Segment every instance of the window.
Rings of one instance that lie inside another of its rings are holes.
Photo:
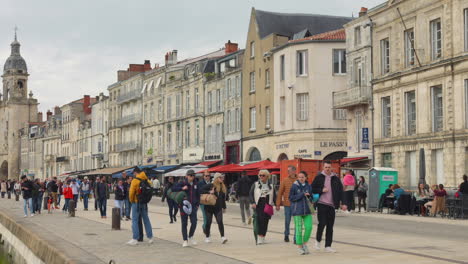
[[[236,131],[236,122],[235,111],[233,110],[232,112],[231,110],[230,117],[231,115],[230,119],[231,123],[230,125],[231,131],[230,131],[231,133]]]
[[[153,149],[154,147],[154,134],[152,131],[150,134],[150,148]]]
[[[271,117],[270,108],[271,107],[267,106],[265,108],[265,126],[267,129],[270,128]]]
[[[269,69],[266,69],[265,72],[265,87],[268,88],[270,87],[270,74]]]
[[[231,86],[231,80],[229,77],[226,82],[226,88],[227,86],[226,96],[228,100],[233,94]]]
[[[176,125],[176,145],[178,148],[182,147],[182,135],[181,126],[180,122],[177,122]]]
[[[207,95],[208,102],[208,106],[207,104],[208,109],[208,113],[211,113],[212,111],[212,101],[211,92],[208,92],[208,97]]]
[[[297,115],[297,120],[304,121],[304,120],[308,120],[308,103],[309,97],[308,93],[301,93],[296,95],[296,100],[297,110],[296,117]]]
[[[182,97],[181,93],[178,93],[176,96],[176,116],[177,118],[181,117],[182,113],[182,104],[181,106]]]
[[[432,60],[434,60],[442,57],[442,37],[441,20],[437,19],[430,22],[430,26],[431,50],[431,56]]]
[[[392,166],[392,153],[382,153],[382,166],[387,168],[391,168]]]
[[[255,43],[253,40],[250,44],[250,58],[254,58],[255,54]]]
[[[250,92],[255,92],[255,72],[251,72],[250,75]]]
[[[190,91],[186,91],[186,101],[185,106],[186,110],[186,114],[188,117],[190,110]]]
[[[163,143],[162,134],[161,130],[158,130],[158,144],[159,152],[160,154],[163,150],[163,148],[162,141]]]
[[[464,101],[465,109],[465,128],[468,128],[468,79],[465,79],[464,82],[465,98],[465,103]],[[468,167],[468,162],[467,165]]]
[[[334,49],[333,52],[333,73],[336,74],[345,74],[346,72],[346,51],[343,49]]]
[[[216,150],[217,152],[221,152],[221,148],[222,136],[221,124],[217,124],[216,127],[216,134],[215,138],[216,142],[215,141]]]
[[[195,135],[195,145],[198,146],[199,146],[200,142],[200,128],[199,119],[196,119],[195,122],[195,130],[196,128]]]
[[[361,58],[356,58],[353,63],[353,67],[352,67],[354,72],[353,75],[354,86],[361,87],[363,84],[363,72],[362,67],[363,69],[363,65],[361,62]]]
[[[299,76],[307,76],[307,51],[305,50],[301,51],[297,51],[296,56],[296,75]]]
[[[465,52],[468,52],[468,8],[466,9],[464,9],[464,38],[465,36],[464,42]]]
[[[151,103],[150,108],[148,121],[151,122],[155,121],[154,120],[154,103]]]
[[[404,32],[405,42],[405,58],[406,66],[408,67],[414,65],[415,59],[415,50],[413,49],[414,35],[414,29],[412,28],[410,29],[409,29]]]
[[[190,147],[190,121],[186,121],[185,126],[186,129],[185,142],[187,148]]]
[[[355,46],[362,44],[361,43],[361,27],[359,26],[354,29],[354,42]]]
[[[435,86],[431,88],[432,98],[432,113],[433,121],[432,119],[433,132],[438,132],[443,130],[443,100],[442,87],[440,86]]]
[[[382,105],[382,136],[385,137],[390,137],[391,135],[391,103],[389,95],[388,97],[384,97],[381,99]]]
[[[144,116],[143,118],[145,124],[148,120],[148,107],[145,103],[144,110]]]
[[[251,107],[250,110],[250,129],[251,131],[255,131],[256,129],[256,109],[255,107]]]
[[[415,91],[405,92],[406,104],[406,119],[407,135],[414,135],[416,132],[416,104]]]
[[[221,111],[221,90],[219,89],[217,90],[216,91],[216,111],[219,111],[217,112]]]
[[[346,109],[334,109],[333,112],[333,119],[336,120],[346,120],[347,116],[347,114]]]
[[[231,124],[231,111],[229,110],[227,111],[226,120],[226,130],[227,130],[226,132],[230,133],[232,129]]]
[[[380,41],[381,51],[381,71],[382,75],[388,73],[390,70],[390,51],[389,40],[388,38]]]
[[[168,97],[167,100],[167,119],[170,119],[172,115],[171,110],[171,97]]]
[[[283,95],[281,98],[280,96],[280,122],[283,123],[285,122],[286,111],[285,98]]]
[[[163,116],[163,108],[162,101],[160,98],[158,101],[158,117],[160,121],[162,120]]]
[[[195,103],[194,108],[195,108],[194,110],[196,114],[198,112],[199,104],[199,89],[197,88],[195,88],[195,101],[194,105]]]
[[[168,151],[172,151],[172,129],[171,125],[168,125],[167,130],[167,149]]]
[[[285,80],[285,55],[281,55],[280,58],[280,80]]]
[[[235,82],[236,96],[240,96],[241,91],[240,84],[241,84],[240,81],[240,77],[238,76],[235,77]]]
[[[236,108],[235,113],[236,124],[236,128],[235,130],[236,132],[240,131],[240,112],[239,108]]]

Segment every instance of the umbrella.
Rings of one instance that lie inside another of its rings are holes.
[[[426,170],[425,157],[425,153],[424,148],[421,148],[420,150],[419,171],[419,183],[426,184],[425,175],[426,177]]]
[[[257,218],[257,214],[255,209],[253,212],[252,219],[253,219],[252,223],[253,221],[253,231],[256,244],[257,246],[258,244],[258,231]]]

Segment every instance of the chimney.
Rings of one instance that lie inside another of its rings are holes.
[[[237,51],[238,49],[238,44],[236,43],[231,43],[231,42],[229,39],[227,43],[225,43],[225,54],[229,54]]]
[[[59,106],[55,106],[54,111],[54,115],[57,115],[61,114],[61,110]]]
[[[150,60],[145,60],[144,63],[144,71],[148,71],[152,69],[151,66]]]
[[[38,112],[37,117],[38,121],[37,119],[38,122],[43,122],[43,113],[42,112]]]
[[[89,114],[91,113],[90,102],[90,96],[88,95],[84,95],[83,100],[83,111],[85,114]]]
[[[174,51],[167,52],[165,56],[165,65],[168,66],[173,65],[177,63],[177,50],[172,50]]]
[[[49,109],[46,114],[47,117],[47,121],[50,121],[52,114],[52,113]]]
[[[359,13],[359,17],[361,17],[367,14],[368,8],[362,7],[361,8]]]
[[[172,53],[172,62],[173,64],[177,64],[177,55],[178,51],[177,50],[173,50]]]

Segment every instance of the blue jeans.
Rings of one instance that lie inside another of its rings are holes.
[[[182,227],[182,231],[183,241],[188,240],[188,237],[193,237],[194,234],[196,229],[197,223],[197,213],[198,207],[192,207],[192,213],[189,215],[185,214],[182,209],[180,213],[182,221],[181,220]],[[190,216],[191,227],[190,228],[189,234],[187,236],[187,232],[188,220]]]
[[[132,227],[133,239],[138,240],[140,235],[138,225],[138,220],[140,216],[141,215],[146,232],[148,239],[154,238],[153,237],[152,228],[151,223],[148,216],[148,209],[147,204],[132,203]]]
[[[203,220],[202,229],[205,235],[206,235],[206,230],[207,220],[207,216],[205,211],[205,207],[204,205],[200,205],[201,210],[202,212]]]
[[[124,200],[117,200],[113,201],[115,202],[115,207],[120,209],[120,214],[122,218],[124,215],[124,210],[123,206],[124,204]]]
[[[68,211],[69,205],[69,201],[72,199],[66,198],[65,199],[65,203],[64,204],[63,211]]]
[[[105,198],[99,198],[98,204],[99,206],[101,216],[106,216],[107,204],[107,199]]]
[[[125,199],[124,202],[125,212],[125,216],[128,218],[130,218],[131,214],[131,208],[132,206],[128,199]]]
[[[57,205],[60,206],[61,198],[62,195],[58,193],[57,196]]]
[[[82,198],[83,196],[83,201],[84,209],[88,209],[88,205],[89,193],[83,193]]]
[[[284,234],[285,236],[289,236],[290,234],[290,224],[292,215],[291,214],[291,210],[290,206],[284,206],[285,224],[285,229]]]
[[[32,198],[26,198],[28,199],[24,199],[24,211],[25,215],[28,215],[28,207],[29,205],[29,210],[32,215],[33,211],[33,203]]]

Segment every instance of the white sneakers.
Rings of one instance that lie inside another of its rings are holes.
[[[24,218],[27,218],[28,216],[29,215],[24,215]]]
[[[304,248],[298,248],[299,255],[305,255],[306,254]]]
[[[35,214],[31,214],[30,217],[33,217],[34,215]]]
[[[210,237],[206,237],[205,239],[205,243],[211,243],[211,241]]]
[[[257,243],[257,245],[265,244],[265,237],[262,237],[258,236]]]
[[[308,246],[305,244],[304,243],[303,247],[302,247],[305,253],[306,254],[310,254],[310,252]]]
[[[138,244],[138,241],[134,239],[132,239],[126,243],[127,245],[134,246]]]
[[[336,253],[336,250],[332,249],[334,248],[329,247],[325,247],[325,252],[330,253]]]
[[[224,244],[229,240],[225,237],[222,237],[221,239],[221,243]]]
[[[152,237],[151,239],[149,239],[148,243],[151,244],[155,241],[154,240]]]
[[[183,240],[185,241],[183,242],[182,247],[188,247],[188,241],[187,240]]]
[[[316,240],[315,241],[314,249],[318,251],[321,250],[321,243]]]
[[[197,242],[192,238],[194,237],[189,237],[189,239],[188,240],[191,245],[197,245]]]

